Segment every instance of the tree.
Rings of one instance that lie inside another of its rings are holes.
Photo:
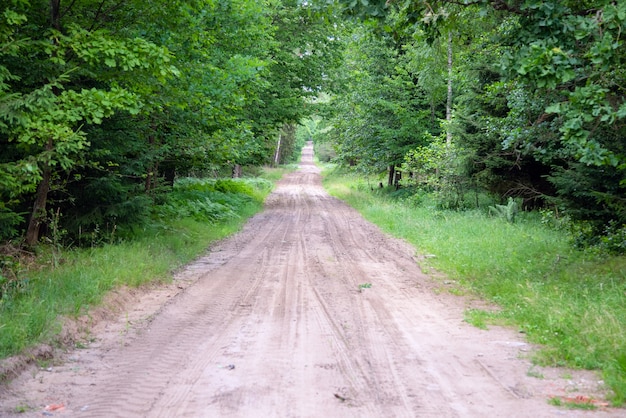
[[[351,36],[344,60],[344,67],[337,83],[344,86],[340,93],[333,97],[329,106],[334,109],[333,130],[328,134],[337,145],[338,159],[350,165],[354,165],[368,172],[381,172],[387,170],[393,176],[395,171],[395,167],[401,164],[405,154],[411,147],[421,143],[428,126],[429,108],[424,106],[425,98],[420,86],[415,83],[414,78],[415,74],[408,69],[409,57],[402,53],[392,37],[380,38],[370,30],[357,28]]]
[[[301,2],[290,0],[276,3],[270,11],[274,29],[274,37],[268,53],[269,62],[266,83],[258,93],[260,100],[248,109],[248,117],[252,122],[252,130],[256,136],[265,136],[267,140],[266,146],[272,155],[282,156],[279,160],[283,163],[285,157],[291,155],[293,151],[281,140],[280,150],[276,150],[280,130],[292,131],[291,125],[298,123],[317,109],[314,100],[322,91],[332,90],[332,80],[330,76],[340,64],[342,44],[338,38],[343,26],[337,20],[332,9],[314,10]]]
[[[90,87],[76,82],[89,74],[96,82],[98,69],[119,66],[125,71],[142,70],[159,75],[167,75],[170,57],[166,50],[141,39],[117,39],[105,30],[87,31],[75,25],[63,25],[59,0],[51,0],[47,12],[25,1],[6,4],[1,8],[7,24],[13,30],[2,39],[7,48],[2,48],[2,107],[0,111],[0,140],[11,156],[3,161],[3,172],[7,174],[2,195],[14,200],[20,198],[23,193],[35,190],[35,197],[26,236],[26,243],[31,246],[37,242],[41,222],[46,213],[46,205],[52,179],[58,170],[66,171],[76,164],[89,142],[82,128],[83,124],[98,124],[119,110],[137,113],[141,105],[139,97],[127,89],[113,85],[98,87],[94,84]],[[32,65],[32,56],[37,57],[37,66]],[[51,16],[48,25],[42,24],[47,16]],[[24,174],[20,178],[10,174],[19,173]]]
[[[626,223],[623,195],[626,165],[624,70],[624,49],[621,35],[625,29],[626,3],[607,1],[545,1],[533,0],[505,1],[479,0],[467,2],[436,0],[430,1],[385,2],[381,1],[359,2],[339,1],[349,15],[381,21],[395,31],[416,34],[432,46],[454,33],[453,44],[456,58],[452,80],[459,84],[454,102],[455,118],[446,128],[449,133],[456,132],[461,145],[475,152],[475,178],[501,196],[518,194],[540,203],[551,203],[575,217],[593,223],[598,234],[607,222]],[[434,57],[434,50],[404,43],[408,55],[423,50],[426,57]],[[576,183],[588,185],[583,204],[591,210],[578,210],[582,203]],[[573,171],[587,173],[588,181],[574,180]],[[397,16],[394,26],[389,24],[391,16]]]
[[[31,212],[27,243],[34,244],[42,231],[37,231],[52,205],[76,242],[84,232],[108,224],[120,230],[148,217],[151,203],[180,175],[218,173],[234,165],[269,163],[275,151],[274,139],[283,126],[293,124],[312,110],[309,100],[325,86],[330,69],[338,62],[338,52],[332,13],[315,12],[295,1],[252,1],[176,0],[148,8],[141,0],[87,0],[35,2],[28,0],[11,0],[0,5],[0,137],[3,152],[0,156],[0,239],[17,236],[25,226],[22,213]]]

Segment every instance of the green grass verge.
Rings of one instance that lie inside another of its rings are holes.
[[[504,322],[518,327],[533,342],[544,346],[535,359],[539,364],[602,370],[605,381],[613,391],[613,402],[619,406],[626,401],[626,257],[600,255],[591,251],[580,251],[573,248],[566,233],[552,229],[542,223],[539,217],[523,213],[515,223],[492,217],[481,211],[454,212],[407,204],[371,190],[365,182],[354,177],[335,174],[325,175],[324,184],[331,194],[344,200],[362,213],[364,217],[394,236],[402,238],[413,244],[419,253],[435,255],[427,260],[428,265],[457,280],[465,291],[474,292],[502,307],[496,313],[478,310],[467,311],[467,320],[479,326]]]
[[[54,343],[61,326],[59,320],[60,316],[76,316],[99,304],[106,293],[119,286],[138,286],[144,283],[170,280],[175,269],[189,262],[205,251],[211,243],[232,234],[241,228],[248,218],[262,209],[264,199],[271,190],[266,183],[251,180],[246,183],[252,186],[252,199],[237,207],[237,215],[214,223],[191,218],[173,219],[166,223],[159,223],[147,228],[131,241],[85,249],[63,250],[41,247],[36,266],[19,274],[25,289],[14,291],[11,296],[0,298],[0,359],[17,354],[39,343]],[[279,179],[285,170],[272,169],[269,177],[274,180]]]

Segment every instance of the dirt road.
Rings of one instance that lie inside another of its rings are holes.
[[[588,412],[560,409],[546,403],[549,396],[595,384],[591,375],[569,375],[567,380],[557,377],[565,372],[533,368],[526,358],[531,349],[513,329],[479,330],[463,322],[463,311],[469,301],[436,290],[439,285],[421,272],[412,248],[381,233],[348,206],[330,196],[322,189],[318,170],[313,164],[311,146],[306,146],[300,170],[286,176],[268,199],[266,210],[251,220],[242,232],[212,248],[210,254],[187,267],[170,287],[139,292],[120,292],[112,303],[119,315],[93,323],[92,344],[67,354],[65,361],[19,377],[2,393],[0,414],[15,415],[16,408],[27,406],[34,408],[18,416],[139,417],[486,417],[619,416],[613,411]]]

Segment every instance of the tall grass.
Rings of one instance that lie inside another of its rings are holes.
[[[59,317],[83,314],[91,307],[99,304],[106,293],[118,286],[138,286],[147,282],[170,280],[173,270],[190,261],[208,248],[209,244],[231,234],[239,229],[250,216],[262,209],[263,200],[271,190],[271,184],[268,180],[248,179],[238,183],[231,180],[217,183],[220,188],[219,195],[209,189],[207,196],[218,196],[229,216],[198,216],[185,211],[181,195],[175,195],[168,203],[168,208],[177,207],[188,216],[171,216],[160,219],[140,233],[132,240],[84,249],[62,250],[60,255],[57,248],[41,247],[36,266],[20,273],[23,288],[4,295],[0,298],[0,358],[20,353],[25,349],[41,342],[53,343],[60,328]],[[189,201],[188,206],[195,206],[197,201]],[[279,177],[280,172],[272,173],[273,178]],[[207,182],[198,182],[201,186]]]
[[[466,291],[476,293],[500,306],[499,312],[468,311],[468,321],[481,325],[484,321],[505,322],[518,327],[531,341],[543,345],[535,360],[541,364],[601,370],[607,383],[613,391],[613,403],[622,404],[626,401],[626,257],[605,255],[592,251],[582,251],[574,248],[567,233],[545,226],[539,217],[522,212],[515,223],[488,216],[487,212],[478,210],[459,212],[437,210],[427,204],[414,205],[371,190],[364,182],[353,177],[334,174],[325,176],[324,184],[330,193],[346,201],[382,229],[415,245],[418,252],[435,255],[427,261],[429,265],[457,280]]]

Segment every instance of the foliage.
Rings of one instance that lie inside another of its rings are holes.
[[[12,210],[4,203],[0,203],[0,239],[9,239],[13,238],[18,235],[19,231],[19,225],[23,222],[23,218],[22,214],[17,213]]]
[[[41,179],[44,166],[67,170],[74,166],[89,142],[81,126],[85,124],[99,124],[106,118],[121,110],[136,114],[141,106],[140,98],[131,91],[112,84],[104,88],[76,85],[76,80],[89,74],[93,77],[98,66],[119,68],[119,74],[135,70],[146,70],[160,76],[166,76],[171,73],[169,51],[141,39],[116,39],[103,29],[90,32],[70,24],[66,33],[25,24],[28,19],[27,14],[20,14],[19,26],[12,35],[24,39],[15,46],[8,38],[5,42],[10,48],[0,48],[0,57],[5,64],[1,67],[3,75],[3,105],[0,114],[0,139],[7,148],[12,159],[2,161],[3,197],[14,199],[25,192],[33,191]],[[29,60],[39,55],[40,70],[20,75],[21,70],[29,67]],[[35,20],[40,19],[34,9],[29,9],[30,19]],[[16,12],[9,7],[4,10],[5,16]]]
[[[510,223],[514,223],[517,216],[519,212],[519,206],[517,202],[510,196],[506,205],[497,205],[489,206],[489,214],[503,219]]]
[[[315,153],[315,157],[321,162],[328,163],[336,158],[336,153],[330,144],[326,143],[315,143],[314,151]]]
[[[23,237],[31,247],[51,230],[45,215],[51,210],[61,214],[60,224],[68,233],[68,241],[88,245],[94,235],[128,237],[148,222],[151,209],[178,177],[221,173],[235,165],[258,165],[273,161],[279,129],[296,123],[313,108],[309,101],[327,85],[327,75],[338,62],[340,43],[334,35],[341,25],[335,25],[333,11],[314,11],[292,0],[261,2],[246,0],[169,2],[156,7],[146,7],[142,1],[131,0],[109,7],[96,0],[62,3],[58,9],[54,1],[9,0],[0,6],[0,166],[0,240]],[[296,142],[282,149],[284,162],[294,157]]]
[[[337,0],[345,15],[359,19],[346,51],[346,67],[336,76],[344,88],[328,113],[333,128],[327,136],[338,150],[338,162],[382,171],[397,155],[410,151],[406,158],[414,158],[413,150],[422,149],[445,132],[448,141],[464,150],[457,165],[465,165],[464,181],[474,188],[479,186],[502,202],[509,197],[522,199],[522,208],[552,208],[576,222],[591,226],[590,243],[598,242],[609,222],[619,225],[626,223],[626,203],[624,199],[626,156],[625,48],[622,34],[626,28],[626,4],[601,0],[584,2],[527,0],[521,1],[381,1],[356,2]],[[392,114],[375,118],[377,106],[391,103],[410,110],[411,118],[398,118],[402,113],[393,108]],[[397,134],[407,127],[412,134],[404,136],[399,149],[380,134],[387,125]],[[442,111],[451,98],[454,106],[451,117],[442,125]],[[398,74],[406,74],[411,83],[387,83],[381,80],[398,79]],[[409,106],[401,106],[403,94],[413,97]],[[349,69],[350,61],[366,63],[362,68]],[[381,69],[383,77],[375,78],[371,69]]]
[[[411,74],[407,69],[406,58],[395,49],[393,37],[380,38],[366,28],[355,28],[346,51],[344,63],[338,74],[341,94],[332,97],[325,107],[333,109],[332,130],[328,130],[323,137],[322,141],[332,141],[336,146],[337,160],[367,172],[382,172],[392,165],[401,165],[404,155],[415,143],[414,138],[424,131],[422,121],[429,113],[415,111],[423,97],[419,89],[413,82]]]
[[[59,330],[59,317],[80,315],[99,302],[105,293],[117,286],[137,286],[150,281],[169,279],[172,271],[205,251],[210,243],[238,230],[248,218],[261,209],[263,200],[271,190],[273,183],[263,179],[242,180],[227,179],[211,180],[181,179],[174,192],[154,211],[164,215],[158,225],[153,224],[136,233],[134,239],[111,243],[105,240],[90,248],[68,250],[61,248],[59,255],[56,247],[39,245],[38,258],[29,259],[5,247],[1,249],[0,268],[0,327],[2,334],[0,341],[0,357],[4,358],[41,342],[54,343]],[[220,210],[214,211],[208,198],[212,198]],[[62,259],[61,263],[54,263],[54,259]]]
[[[245,206],[252,202],[255,195],[253,189],[244,179],[221,179],[215,180],[187,178],[176,182],[172,191],[166,195],[164,202],[154,208],[155,215],[160,219],[173,219],[192,218],[198,221],[206,221],[214,223],[238,217],[237,208]]]
[[[626,225],[621,225],[611,221],[605,228],[604,232],[600,239],[600,248],[605,251],[614,254],[622,254],[626,253]]]
[[[463,155],[464,150],[453,144],[447,145],[444,137],[430,139],[432,140],[428,145],[419,147],[406,153],[404,163],[402,167],[405,172],[412,173],[413,178],[408,181],[413,182],[419,187],[429,192],[435,192],[438,206],[443,208],[456,209],[464,207],[467,203],[465,201],[466,194],[471,185],[468,179],[466,162],[467,158]]]

